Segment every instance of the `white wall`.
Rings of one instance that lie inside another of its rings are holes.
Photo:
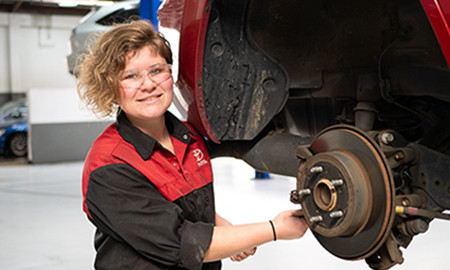
[[[28,160],[34,163],[42,163],[66,161],[83,160],[93,142],[97,137],[113,120],[113,118],[103,119],[99,119],[90,111],[85,108],[79,99],[76,90],[73,88],[62,89],[64,88],[35,88],[28,90],[27,97],[29,110],[28,149]]]
[[[67,88],[74,87],[74,79],[67,71],[65,58],[68,53],[68,47],[70,35],[72,30],[78,23],[82,16],[54,15],[32,14],[4,13],[0,12],[0,94],[17,93],[24,93],[33,88]]]
[[[69,41],[72,29],[78,24],[82,16],[6,13],[0,13],[0,103],[13,94],[26,94],[29,108],[28,131],[28,160],[35,163],[79,160],[83,159],[93,141],[104,128],[110,123],[111,119],[98,119],[90,112],[83,108],[76,92],[76,85],[75,78],[69,74],[66,64],[66,57],[69,53]]]
[[[107,121],[112,121],[115,119],[111,117],[105,118],[99,118],[86,108],[79,98],[75,88],[68,88],[64,89],[60,88],[34,88],[29,90],[27,94],[29,117],[28,121],[31,125],[36,124],[47,124],[70,123],[88,122]]]

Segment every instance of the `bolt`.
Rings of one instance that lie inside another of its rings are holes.
[[[272,78],[268,78],[264,80],[262,84],[264,90],[273,91],[278,90],[277,88],[276,81]]]
[[[411,235],[415,235],[421,233],[423,233],[427,231],[429,227],[429,224],[425,221],[422,219],[414,219],[416,220],[411,220],[406,222],[406,226],[407,232]]]
[[[418,233],[423,233],[427,231],[429,227],[429,224],[425,221],[421,219],[418,219],[416,222],[416,229]]]
[[[308,220],[312,223],[315,223],[320,222],[324,219],[323,218],[322,216],[313,216]]]
[[[329,214],[330,217],[333,218],[339,218],[343,216],[343,212],[340,210],[336,211],[334,211]]]
[[[298,194],[297,190],[292,190],[290,194],[290,201],[296,204],[300,203]]]
[[[310,169],[310,173],[314,173],[313,174],[322,172],[323,171],[323,167],[321,166],[315,166]]]
[[[383,132],[385,133],[382,133],[381,137],[381,141],[385,144],[387,145],[394,141],[394,136],[393,134],[388,132]]]
[[[311,190],[307,188],[306,189],[302,189],[298,191],[298,195],[301,196],[305,195],[309,195],[311,194]]]
[[[406,198],[404,198],[401,202],[402,206],[406,207],[410,205],[410,203],[408,199]]]
[[[222,55],[224,51],[223,46],[221,43],[216,43],[212,45],[211,50],[212,53],[217,56],[221,56]]]
[[[405,154],[401,151],[399,151],[394,154],[394,159],[397,161],[399,161],[405,158]]]
[[[334,180],[333,181],[332,179],[331,184],[336,187],[338,186],[342,186],[344,183],[345,182],[341,179],[336,179]]]

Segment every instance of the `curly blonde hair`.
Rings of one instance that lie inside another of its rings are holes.
[[[77,86],[77,90],[81,100],[85,102],[86,106],[90,109],[97,115],[103,117],[111,116],[117,111],[120,94],[119,91],[120,75],[125,68],[128,54],[131,52],[131,57],[139,50],[147,46],[156,53],[165,59],[168,64],[172,64],[172,54],[169,43],[160,33],[156,31],[151,23],[143,20],[138,20],[130,22],[116,25],[115,27],[101,35],[91,50],[80,59],[81,63],[78,68]]]

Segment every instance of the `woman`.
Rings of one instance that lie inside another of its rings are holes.
[[[254,253],[256,246],[278,239],[292,239],[301,237],[305,233],[306,225],[299,211],[287,211],[280,214],[272,221],[238,226],[234,226],[215,213],[211,165],[202,137],[187,123],[182,123],[167,111],[172,101],[173,93],[173,80],[171,74],[172,54],[167,42],[147,21],[136,21],[115,27],[101,36],[92,50],[83,60],[78,79],[78,89],[80,96],[94,112],[103,115],[111,115],[118,110],[117,120],[102,133],[93,145],[86,158],[83,173],[83,207],[89,219],[96,227],[95,246],[97,253],[95,264],[96,269],[220,269],[220,260],[228,257],[239,262]]]

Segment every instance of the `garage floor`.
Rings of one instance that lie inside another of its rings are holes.
[[[0,167],[0,270],[69,270],[91,269],[94,256],[92,241],[94,230],[81,211],[80,174],[82,167],[82,162],[42,165],[31,165],[24,162],[4,162]],[[293,178],[271,175],[271,179],[254,180],[254,171],[243,162],[226,158],[213,160],[216,182],[217,212],[235,224],[270,220],[280,211],[297,207],[289,202],[289,192],[296,186]],[[279,241],[261,246],[254,257],[240,263],[224,260],[224,270],[243,269],[282,269],[369,269],[363,261],[345,261],[337,258],[327,252],[317,241],[309,231],[302,239],[293,241]],[[406,269],[410,270],[421,269],[446,270],[450,269],[449,249],[450,243],[450,222],[434,220],[428,232],[415,238],[408,249],[402,251],[406,261],[402,264],[391,269]]]

